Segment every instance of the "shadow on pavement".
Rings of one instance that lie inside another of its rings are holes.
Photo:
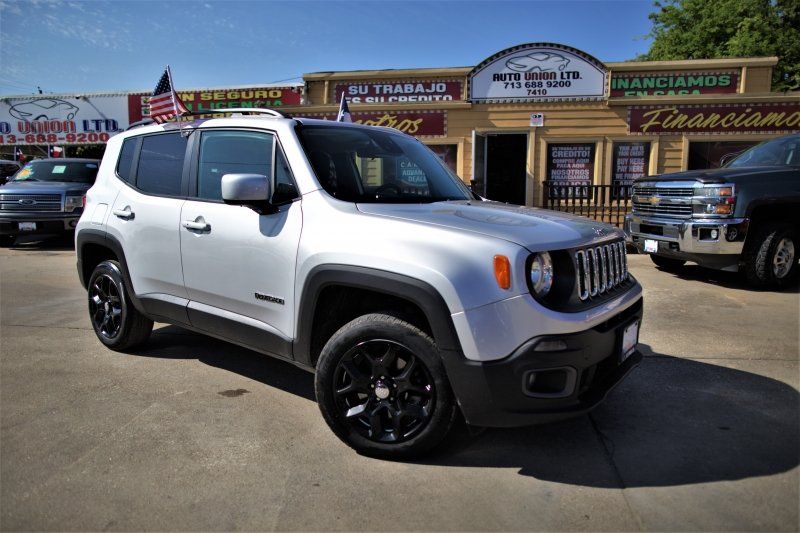
[[[490,429],[475,436],[462,426],[439,450],[417,463],[457,467],[515,468],[520,474],[559,483],[605,488],[628,487],[653,487],[704,483],[772,475],[787,471],[800,465],[800,395],[796,389],[777,380],[733,368],[653,353],[649,346],[641,345],[646,360],[590,415],[563,422],[517,429]],[[208,365],[236,373],[314,402],[313,375],[290,364],[214,339],[169,326],[156,331],[148,345],[135,353],[140,356],[178,359],[195,358]]]
[[[11,248],[15,250],[44,252],[42,251],[74,251],[74,233],[71,232],[66,234],[53,236],[39,235],[31,235],[18,237],[15,243]]]
[[[692,264],[687,264],[674,271],[666,270],[660,267],[654,267],[658,270],[671,275],[678,279],[696,281],[717,285],[726,288],[758,292],[768,291],[773,292],[800,293],[800,276],[796,276],[792,283],[785,287],[778,289],[760,289],[749,286],[744,276],[740,273],[723,271],[705,268]]]

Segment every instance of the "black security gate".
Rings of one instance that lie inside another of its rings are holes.
[[[580,215],[599,221],[611,224],[621,228],[624,223],[625,215],[630,212],[631,206],[630,200],[632,185],[628,184],[596,185],[580,182],[560,181],[544,181],[543,186],[543,206],[548,209]]]

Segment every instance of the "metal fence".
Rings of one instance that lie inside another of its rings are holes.
[[[543,206],[548,209],[576,214],[614,225],[621,228],[624,223],[625,215],[631,211],[631,194],[632,184],[595,185],[584,182],[557,181],[544,181],[543,186]]]

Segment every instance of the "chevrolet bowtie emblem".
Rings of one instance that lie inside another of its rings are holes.
[[[660,202],[660,197],[656,196],[653,196],[649,198],[649,203],[652,205],[658,205]]]

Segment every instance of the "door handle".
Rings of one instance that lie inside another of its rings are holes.
[[[187,220],[183,220],[180,224],[185,228],[190,230],[203,231],[210,231],[210,225],[204,221],[202,217],[198,217],[195,221]]]
[[[130,220],[134,218],[135,214],[131,211],[130,206],[126,206],[123,210],[117,209],[113,209],[112,213],[119,218],[126,220]]]

